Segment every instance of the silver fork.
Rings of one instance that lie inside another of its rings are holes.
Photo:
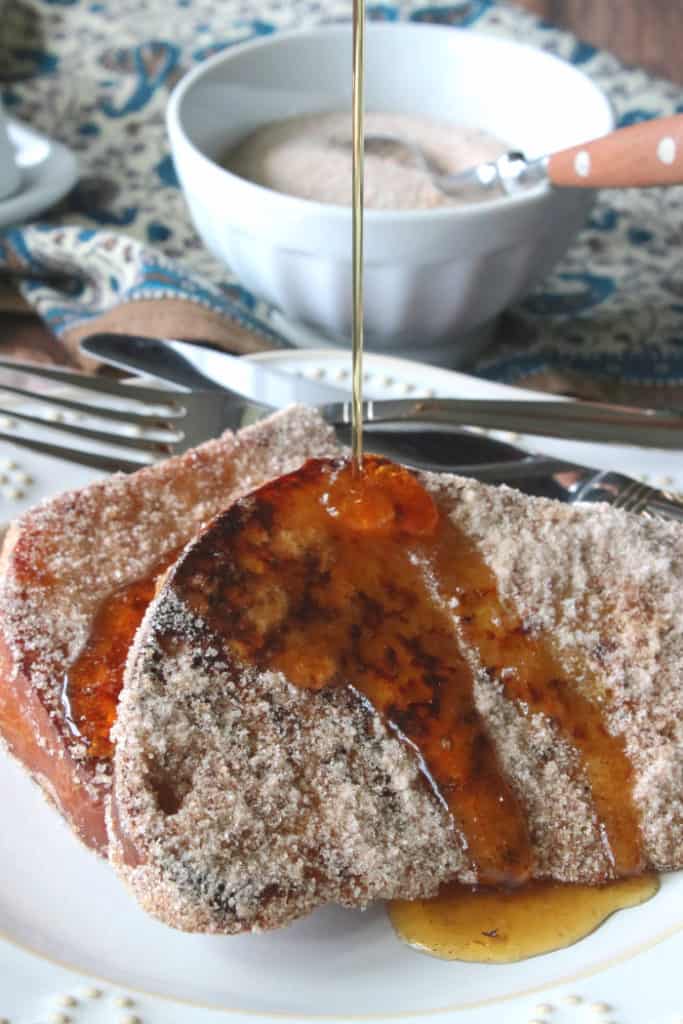
[[[51,391],[43,393],[0,382],[0,390],[46,407],[47,415],[13,408],[0,408],[0,415],[99,445],[114,446],[125,450],[121,454],[57,444],[50,441],[0,429],[0,439],[31,450],[102,470],[132,472],[169,455],[180,453],[228,429],[237,430],[271,413],[271,407],[237,398],[232,393],[206,392],[184,392],[143,384],[129,385],[64,369],[0,358],[0,369],[17,371],[84,391],[83,399],[73,399]],[[102,428],[82,423],[83,416],[104,421]]]

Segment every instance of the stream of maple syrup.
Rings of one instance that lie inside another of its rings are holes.
[[[365,10],[365,0],[353,0],[352,37],[352,272],[352,457],[356,472],[362,471],[363,446],[362,415],[362,367],[364,322],[363,303],[363,266],[364,170],[364,81],[366,17]]]
[[[410,944],[448,959],[505,963],[563,947],[586,935],[615,910],[643,902],[657,892],[658,880],[643,873],[639,826],[632,800],[632,770],[621,743],[602,723],[600,682],[559,657],[549,637],[529,634],[517,615],[500,600],[495,579],[472,542],[449,521],[412,473],[377,457],[363,455],[362,415],[363,283],[363,103],[365,2],[353,0],[352,186],[353,396],[352,460],[310,460],[301,470],[263,486],[247,506],[235,505],[224,514],[225,529],[202,563],[202,553],[177,568],[175,583],[237,658],[246,663],[282,671],[293,684],[315,690],[352,684],[420,755],[425,774],[458,823],[482,887],[446,886],[435,900],[391,903],[389,913],[396,932]],[[482,665],[501,685],[506,696],[526,713],[543,712],[581,755],[614,875],[628,876],[594,888],[532,881],[533,857],[525,816],[501,766],[474,700],[474,677],[462,645],[478,650]],[[64,681],[64,705],[71,728],[85,739],[92,757],[111,758],[109,731],[113,724],[128,650],[161,575],[176,553],[148,577],[118,591],[102,606],[88,644]],[[206,573],[216,581],[207,604]],[[585,678],[580,690],[574,683],[578,673]]]

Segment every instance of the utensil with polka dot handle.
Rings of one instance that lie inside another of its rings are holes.
[[[487,194],[517,194],[537,185],[549,182],[558,187],[642,187],[683,184],[683,114],[646,121],[616,130],[604,136],[552,154],[529,159],[520,151],[510,151],[496,159],[454,174],[441,174],[419,144],[411,140],[387,134],[367,134],[365,140],[366,152],[386,153],[387,144],[394,146],[417,168],[429,176],[436,187],[449,196],[480,198]]]
[[[546,157],[548,178],[555,185],[565,187],[644,187],[683,184],[683,114],[641,122],[619,129],[605,136]]]

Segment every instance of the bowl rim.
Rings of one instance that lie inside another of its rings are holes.
[[[190,138],[184,128],[180,114],[182,102],[198,81],[218,67],[245,52],[275,46],[296,37],[347,34],[351,27],[350,19],[342,22],[280,30],[266,36],[255,37],[228,47],[201,61],[175,84],[167,103],[165,120],[172,153],[180,141],[210,174],[229,181],[231,186],[270,203],[285,203],[293,214],[298,210],[304,215],[319,215],[335,222],[350,219],[351,205],[327,203],[288,194],[253,182],[230,171],[205,154]],[[416,32],[453,37],[454,33],[463,38],[475,38],[493,46],[529,54],[587,82],[592,88],[605,116],[605,134],[616,128],[615,109],[610,99],[593,79],[568,61],[531,44],[462,27],[416,23],[406,21],[395,23],[368,23],[367,34],[376,35],[395,33],[411,34]],[[424,209],[364,209],[364,222],[369,223],[394,223],[406,225],[414,220],[436,222],[451,219],[473,219],[485,213],[537,205],[552,197],[556,192],[547,181],[519,193],[487,198],[465,204]],[[580,188],[581,193],[594,193],[596,189]]]

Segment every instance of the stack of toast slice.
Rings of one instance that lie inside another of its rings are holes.
[[[0,729],[11,752],[21,761],[86,844],[105,854],[146,910],[177,928],[230,933],[280,926],[328,901],[361,907],[371,900],[431,896],[445,880],[478,881],[462,828],[434,786],[413,746],[349,683],[317,692],[299,689],[281,672],[246,665],[235,655],[196,603],[197,591],[214,594],[226,565],[212,554],[229,543],[235,515],[253,507],[262,483],[300,467],[308,458],[339,455],[333,435],[314,412],[297,407],[129,477],[116,477],[44,503],[14,524],[5,542],[0,600]],[[601,507],[572,507],[455,477],[426,474],[420,480],[452,525],[468,537],[493,575],[501,598],[529,635],[550,638],[568,685],[600,707],[606,735],[618,739],[629,762],[629,785],[642,854],[638,870],[683,868],[683,532],[679,527]],[[505,775],[526,816],[535,877],[598,884],[622,871],[607,839],[597,786],[581,755],[581,738],[568,736],[552,715],[511,696],[464,630],[461,640],[473,672],[475,704]],[[163,572],[130,648],[114,729],[113,756],[93,756],[87,733],[69,705],[68,673],[91,638],[100,608],[112,596],[173,560],[173,567]]]

